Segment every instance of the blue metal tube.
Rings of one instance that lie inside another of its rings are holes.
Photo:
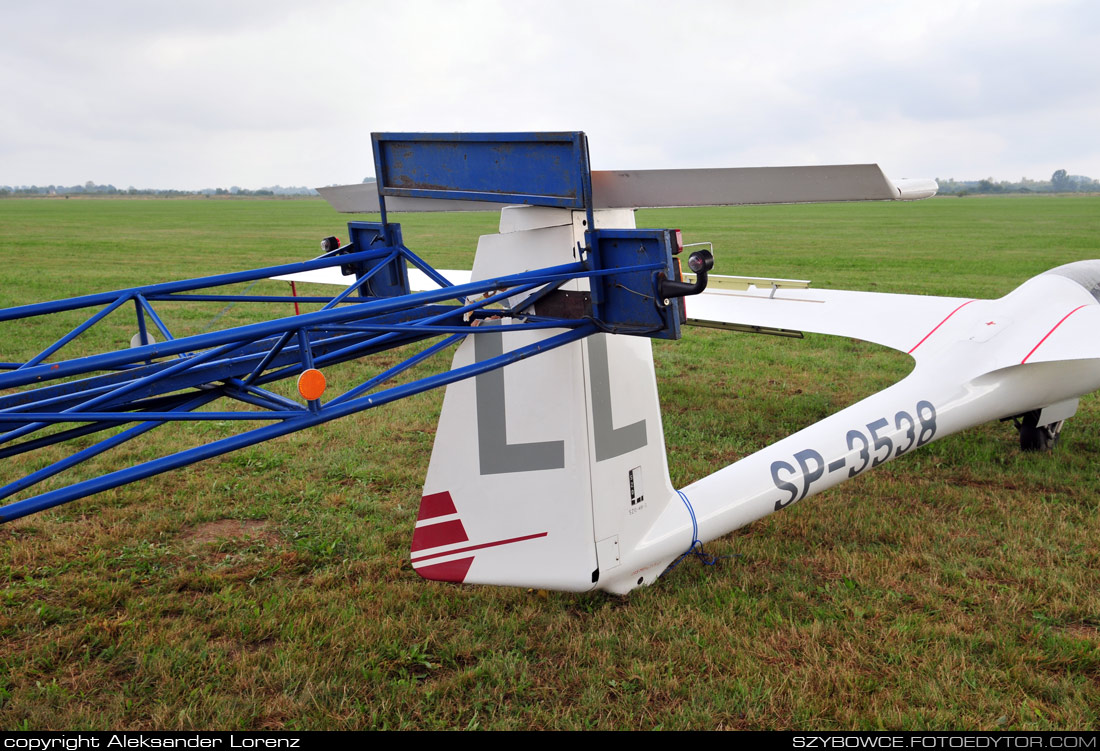
[[[19,479],[0,488],[0,499],[8,497],[82,462],[164,424],[164,420],[152,420],[137,425]],[[187,412],[196,409],[217,398],[217,394],[204,394],[185,403],[173,411]]]
[[[239,379],[234,378],[227,381],[230,385],[239,390],[247,392],[259,398],[263,399],[287,409],[294,409],[303,410],[302,406],[290,399],[258,387],[244,383]]]
[[[180,360],[168,367],[153,374],[125,383],[110,391],[63,411],[61,414],[68,414],[85,411],[95,406],[102,404],[145,385],[162,379],[175,372],[189,368],[208,360],[214,359],[249,344],[249,340],[230,342],[231,343],[201,353],[192,357]],[[0,436],[0,444],[27,434],[44,426],[42,423],[31,423]],[[14,418],[27,415],[22,413]]]
[[[363,340],[356,344],[315,358],[315,367],[319,368],[353,359],[369,353],[400,346],[427,338],[433,334],[413,334],[390,332]],[[300,366],[293,366],[275,371],[271,371],[256,379],[255,383],[267,383],[287,377],[300,371]]]
[[[401,335],[405,341],[400,341],[383,348],[376,343],[381,339],[393,335],[385,334],[364,339],[365,334],[346,334],[315,342],[315,346],[322,344],[334,344],[343,340],[353,340],[359,343],[338,350],[339,356],[333,356],[331,352],[314,358],[315,368],[345,361],[391,347],[400,346],[429,337],[431,334]],[[269,383],[299,374],[302,369],[300,361],[257,375],[249,384]],[[292,337],[295,332],[290,332]]]
[[[140,295],[135,295],[134,298],[139,335],[139,344],[143,345],[151,341],[147,333],[146,323],[143,308],[140,302]],[[151,362],[151,360],[146,360],[146,362]]]
[[[332,300],[332,296],[249,295],[217,294],[162,294],[160,295],[147,295],[146,299],[150,301],[182,301],[217,302],[246,302],[269,303],[326,303]],[[349,303],[367,302],[369,299],[355,299],[343,301]]]
[[[94,387],[85,386],[77,391],[68,391],[59,395],[2,408],[0,413],[14,413],[30,411],[41,411],[48,406],[61,402],[71,402],[75,398],[82,397],[86,399],[106,393],[118,387],[121,381]],[[159,363],[152,367],[168,368],[171,361]],[[30,395],[37,393],[38,389],[33,389],[22,392],[23,394]],[[42,390],[56,391],[56,387],[44,386]],[[149,366],[142,365],[138,367],[146,368]],[[82,382],[71,382],[78,385]]]
[[[465,338],[465,334],[454,334],[379,374],[360,385],[329,401],[329,407],[355,398],[409,368],[425,360]]]
[[[17,366],[17,369],[31,367],[39,363],[108,315],[126,302],[130,297],[122,296],[89,318],[53,344],[25,363]]]
[[[47,398],[15,405],[0,410],[0,414],[20,415],[29,412],[55,412],[60,413],[65,408],[61,407],[52,409],[57,404],[71,404],[76,399],[86,399],[105,393],[118,386],[117,382],[75,392],[64,393]],[[25,393],[35,394],[34,390]]]
[[[285,410],[285,407],[276,403],[238,388],[224,387],[221,392],[228,398],[233,399],[243,403],[254,405],[274,412]],[[296,412],[305,411],[298,408]]]
[[[0,397],[0,412],[14,413],[25,412],[59,412],[117,388],[128,380],[160,371],[174,364],[175,360],[167,360],[151,365],[141,365],[134,373],[112,373],[64,383],[50,383]],[[273,339],[267,339],[244,346],[241,351],[246,354],[234,355],[222,360],[200,364],[143,388],[147,396],[153,396],[243,376],[251,371],[259,360],[269,354]],[[310,332],[314,352],[327,351],[352,341],[362,341],[371,335],[363,332],[343,333],[326,328],[320,332]],[[280,367],[299,360],[296,344],[274,360]],[[131,402],[134,397],[125,395],[117,402]],[[120,406],[112,405],[111,409],[129,409],[130,405]],[[296,365],[293,373],[284,373],[281,377],[296,374],[299,369]],[[277,379],[264,377],[264,382]],[[292,409],[301,406],[290,403]]]
[[[255,369],[243,380],[244,385],[250,384],[270,363],[279,354],[294,335],[294,331],[286,331],[279,339],[269,351],[257,365]]]
[[[431,325],[409,324],[356,324],[345,326],[348,331],[375,332],[404,332],[434,334],[455,333],[479,333],[471,330],[471,326],[451,326],[435,324]],[[512,325],[509,330],[560,328],[573,328],[584,323],[583,319],[548,319]]]
[[[0,397],[0,412],[59,412],[112,390],[132,378],[160,371],[175,363],[173,359],[137,366],[138,371],[132,374],[120,373],[107,374],[65,383],[50,383]],[[255,369],[256,364],[266,358],[265,369],[276,363],[281,367],[300,360],[296,344],[273,358],[271,350],[274,339],[269,338],[248,345],[240,350],[246,354],[232,356],[223,360],[196,365],[192,369],[180,372],[143,389],[148,396],[173,391],[244,376]],[[341,361],[377,350],[386,345],[371,346],[367,337],[376,336],[366,332],[347,332],[327,326],[319,331],[310,331],[315,360],[318,352],[329,351],[350,342],[369,342],[351,353],[330,362]],[[296,366],[286,372],[274,371],[252,381],[268,382],[297,374],[301,368]],[[426,333],[403,336],[402,344],[433,335]],[[417,315],[440,309],[447,310],[447,306],[425,306],[416,311]],[[373,319],[382,321],[406,316],[400,312]],[[292,331],[281,339],[288,340],[294,336]],[[132,397],[123,397],[119,402],[130,401]],[[130,409],[126,407],[111,406],[116,409]]]
[[[291,411],[270,410],[263,412],[204,412],[198,413],[152,412],[94,412],[26,413],[25,418],[34,420],[40,424],[51,424],[71,422],[105,422],[120,423],[131,422],[141,419],[184,421],[237,421],[260,420],[282,420],[300,416],[306,410],[298,409]],[[5,414],[0,416],[0,423],[20,421],[25,416],[19,415]],[[214,396],[222,396],[219,390]]]
[[[454,286],[454,284],[441,275],[432,267],[411,250],[405,246],[401,246],[400,251],[410,262],[443,288]]]
[[[400,253],[394,252],[379,262],[367,273],[360,277],[343,291],[323,306],[322,310],[327,310],[332,308],[361,288],[365,284],[388,264],[397,258]]]
[[[0,390],[37,382],[44,378],[56,378],[128,364],[133,362],[221,345],[244,338],[252,341],[300,328],[355,320],[362,317],[398,311],[444,300],[522,284],[538,285],[560,279],[611,273],[615,271],[589,272],[579,262],[501,277],[449,288],[375,300],[352,306],[288,317],[135,348],[121,352],[105,353],[46,366],[42,365],[0,375]],[[658,266],[653,264],[635,270]]]
[[[338,255],[342,253],[346,255],[350,253],[351,249],[355,247],[355,242],[349,241],[348,243],[342,246],[335,248],[315,257],[310,260],[320,260],[329,258]]]
[[[375,250],[342,255],[338,257],[325,258],[196,278],[81,296],[71,298],[0,309],[0,321],[16,319],[41,314],[58,312],[109,303],[121,296],[129,297],[138,292],[147,296],[218,286],[295,273],[351,263],[362,262],[383,256],[392,251],[389,247]]]
[[[57,432],[35,439],[30,440],[11,446],[0,448],[0,459],[4,459],[78,437],[115,428],[118,423],[89,423]],[[127,409],[132,409],[140,416],[141,412],[153,410],[155,405],[166,410],[175,409],[190,397],[194,397],[194,391],[189,394],[180,394],[169,396],[162,396],[129,405]]]
[[[313,359],[308,336],[304,329],[299,329],[297,334],[299,345],[299,355],[302,361],[303,370],[313,368]]]
[[[424,319],[417,324],[411,324],[407,327],[403,327],[402,331],[414,330],[413,326],[424,328],[426,324],[430,324],[438,320],[459,315],[479,309],[516,294],[521,294],[526,291],[540,286],[542,281],[529,284],[522,284],[504,291],[462,306]],[[394,339],[400,332],[391,332],[370,340],[373,345]],[[343,350],[338,350],[327,355],[319,361],[337,357],[356,347],[350,347]],[[460,287],[451,287],[452,291]]]
[[[154,310],[145,297],[139,294],[135,297],[144,309],[149,315],[158,329],[167,340],[172,340],[175,338]]]
[[[477,363],[408,384],[400,385],[379,393],[334,406],[330,404],[318,414],[311,413],[253,430],[89,480],[0,507],[0,524],[83,497],[265,441],[279,436],[346,416],[408,396],[471,377],[578,340],[597,332],[596,325],[590,324]]]
[[[298,330],[299,349],[302,365],[302,372],[313,369],[314,363],[309,341],[308,336],[303,328]],[[309,410],[314,413],[319,413],[320,409],[320,399],[307,400]]]
[[[150,375],[128,382],[124,383],[111,391],[63,411],[67,413],[85,411],[93,407],[103,404],[141,387],[163,379],[177,372],[190,368],[207,361],[215,360],[252,342],[248,340],[242,340],[204,351],[194,356],[174,363],[170,366]]]

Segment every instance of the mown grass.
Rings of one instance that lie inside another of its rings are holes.
[[[1100,703],[1100,580],[1097,574],[1100,404],[1087,397],[1052,455],[1023,455],[1010,428],[993,424],[950,437],[708,546],[723,559],[712,569],[688,559],[657,584],[624,598],[443,585],[421,581],[407,564],[407,550],[442,394],[429,394],[99,495],[0,528],[0,728],[988,728],[1096,728]],[[722,273],[811,278],[817,286],[971,296],[999,296],[1046,267],[1100,255],[1100,199],[1092,197],[938,199],[919,203],[640,211],[638,226],[682,226],[689,241],[713,240]],[[0,200],[0,306],[308,257],[321,237],[339,231],[346,219],[316,201]],[[798,341],[689,329],[683,341],[655,345],[673,482],[682,486],[897,380],[909,370],[908,357],[862,342],[813,336]],[[441,268],[468,266],[478,234],[495,231],[495,215],[400,216],[409,245]],[[122,467],[142,456],[207,440],[226,427],[205,425],[151,432],[146,442],[92,464],[87,474]],[[17,359],[57,331],[4,323],[0,360]],[[192,305],[166,313],[181,334],[201,331],[220,310]],[[86,344],[120,346],[134,331],[122,315]],[[334,386],[383,366],[376,362],[350,364]],[[243,305],[225,312],[219,326],[251,320]],[[19,457],[0,467],[4,479],[32,467]]]

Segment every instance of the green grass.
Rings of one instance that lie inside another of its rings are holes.
[[[1100,403],[1088,396],[1053,455],[1022,455],[1008,426],[993,424],[952,436],[707,546],[723,558],[713,569],[687,560],[656,585],[623,598],[424,583],[408,566],[407,551],[442,395],[434,392],[103,494],[0,527],[0,728],[638,728],[902,728],[1025,729],[1096,728],[1100,711],[1100,577],[1097,573]],[[638,226],[681,226],[687,241],[713,240],[720,273],[810,278],[816,286],[966,296],[997,296],[1053,265],[1100,256],[1100,197],[1001,197],[934,200],[916,203],[639,211]],[[347,221],[318,201],[0,200],[0,306],[300,259]],[[655,345],[673,482],[682,486],[897,380],[910,370],[908,357],[866,343],[816,336],[794,341],[689,328],[683,341]],[[495,231],[495,215],[400,216],[408,244],[439,267],[468,267],[479,234]],[[207,425],[152,432],[146,443],[93,463],[88,474],[120,468],[149,454],[209,440],[221,428]],[[53,328],[5,324],[0,360],[15,360],[58,333]],[[219,310],[192,305],[166,314],[182,334],[200,332]],[[120,315],[86,344],[117,347],[134,332]],[[333,387],[383,365],[349,363]],[[243,305],[226,312],[219,325],[251,321]],[[0,478],[23,474],[31,464],[0,466]]]

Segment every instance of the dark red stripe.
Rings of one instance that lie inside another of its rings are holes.
[[[413,551],[435,548],[440,546],[469,541],[461,521],[454,520],[436,524],[416,527],[414,533],[411,549]]]
[[[448,555],[456,554],[528,540],[547,536],[548,532],[543,532],[509,539],[475,545],[459,549],[442,552],[411,559],[414,565],[421,561]],[[414,546],[413,551],[417,550]]]
[[[908,354],[911,354],[956,313],[963,307],[975,301],[973,300],[969,300],[956,308],[917,343],[913,348],[908,351]]]
[[[428,519],[451,514],[457,513],[452,497],[448,491],[428,495],[423,497],[421,502],[417,521]]]
[[[414,569],[421,577],[430,580],[462,583],[467,575],[474,558],[470,557],[451,561],[429,565]]]
[[[1023,359],[1020,364],[1026,363],[1029,358],[1063,322],[1076,312],[1087,305],[1081,305],[1070,312],[1059,321],[1035,346]]]

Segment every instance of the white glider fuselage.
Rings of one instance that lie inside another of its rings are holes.
[[[1002,299],[966,301],[913,345],[916,368],[904,380],[762,450],[693,483],[681,490],[693,508],[700,542],[712,540],[944,436],[994,420],[1043,409],[1039,425],[1057,423],[1075,413],[1078,396],[1100,389],[1100,360],[1091,341],[1100,323],[1100,304],[1079,279],[1100,278],[1100,261],[1085,261],[1034,277]],[[684,540],[691,532],[691,525],[684,526],[681,510],[671,504],[635,551],[640,576],[647,572],[643,559],[653,559],[653,566],[662,566],[685,549]]]
[[[652,582],[696,541],[712,540],[944,436],[987,421],[1043,410],[1039,425],[1058,423],[1074,413],[1078,396],[1100,389],[1100,358],[1090,333],[1100,328],[1100,307],[1094,294],[1100,275],[1100,260],[1061,267],[1032,279],[998,301],[756,286],[734,292],[720,286],[687,300],[688,319],[705,324],[742,324],[858,337],[910,353],[917,365],[904,380],[678,491],[669,482],[650,341],[635,337],[598,335],[544,356],[506,367],[496,381],[462,382],[448,386],[413,546],[412,565],[425,578],[574,590],[597,588],[620,594]],[[508,208],[502,213],[501,234],[481,238],[473,278],[568,261],[583,233],[579,212],[570,220],[559,210]],[[456,355],[454,368],[482,358],[469,336]],[[633,224],[632,211],[597,212],[596,223]],[[496,347],[509,350],[527,342],[518,334],[509,334],[505,318]]]

